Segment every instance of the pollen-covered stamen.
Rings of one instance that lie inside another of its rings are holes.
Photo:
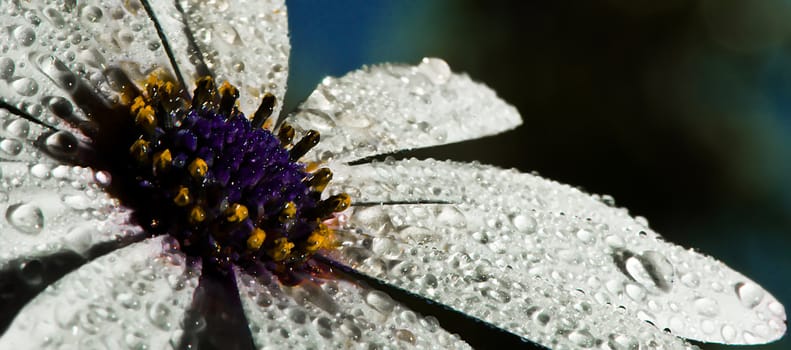
[[[276,135],[267,127],[276,102],[272,94],[265,95],[251,122],[237,109],[238,89],[224,82],[218,90],[210,77],[197,80],[192,101],[184,101],[172,84],[155,77],[148,79],[142,93],[132,101],[129,111],[140,133],[129,147],[129,177],[144,200],[139,211],[142,223],[177,237],[186,252],[225,267],[235,264],[245,266],[258,261],[277,271],[295,271],[318,250],[335,248],[333,230],[322,221],[349,206],[349,197],[343,194],[322,199],[322,193],[332,177],[332,172],[315,164],[307,165],[296,161],[320,141],[318,131],[309,131],[293,144],[296,132],[290,125],[282,124]]]
[[[314,130],[309,130],[302,138],[290,151],[290,160],[295,161],[300,159],[304,155],[311,149],[319,143],[320,139],[320,135],[318,131]]]
[[[253,128],[261,128],[265,126],[270,117],[273,113],[275,105],[275,96],[267,92],[263,97],[261,102],[258,108],[254,114],[253,118],[251,122]]]

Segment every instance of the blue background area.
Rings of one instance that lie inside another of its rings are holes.
[[[417,63],[424,56],[444,57],[456,71],[466,71],[475,79],[486,83],[521,111],[526,124],[518,130],[482,140],[418,152],[418,156],[471,160],[530,171],[595,192],[614,195],[618,204],[648,218],[652,227],[676,243],[713,255],[763,285],[787,306],[791,305],[791,164],[791,24],[791,2],[783,0],[759,2],[715,1],[667,1],[651,3],[611,0],[572,4],[561,2],[385,1],[321,1],[288,1],[292,42],[291,72],[286,106],[293,109],[325,75],[339,76],[362,65],[388,61]],[[788,336],[783,341],[753,349],[790,349]],[[706,345],[705,349],[732,348]]]

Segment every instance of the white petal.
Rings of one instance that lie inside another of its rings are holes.
[[[435,58],[428,58],[416,66],[386,64],[368,67],[350,73],[340,78],[327,77],[288,120],[299,131],[314,129],[322,133],[322,141],[305,156],[311,160],[327,161],[332,160],[349,161],[379,154],[391,153],[396,151],[452,143],[496,134],[520,125],[522,120],[515,108],[498,98],[492,90],[481,84],[474,82],[465,74],[453,74],[445,62]]]
[[[67,115],[85,119],[83,112],[76,107],[71,95],[80,83],[86,83],[106,97],[112,99],[117,97],[117,92],[120,88],[106,73],[107,68],[120,68],[133,79],[142,77],[148,72],[159,67],[169,70],[169,62],[152,22],[140,4],[135,1],[89,1],[67,2],[50,0],[46,1],[5,1],[0,6],[0,42],[3,48],[0,52],[0,100],[13,106],[42,122],[60,129],[66,128],[64,121],[55,115]]]
[[[490,268],[494,276],[527,284],[534,277],[541,277],[569,290],[580,289],[599,302],[623,305],[628,313],[682,337],[710,342],[749,344],[766,342],[779,338],[785,331],[785,313],[782,305],[760,286],[716,260],[664,241],[641,220],[632,219],[625,210],[609,207],[591,196],[572,188],[531,175],[479,165],[445,162],[409,160],[387,164],[380,163],[335,169],[337,185],[362,202],[386,202],[440,200],[454,203],[410,206],[375,206],[357,210],[351,217],[351,222],[373,236],[372,250],[382,249],[393,259],[416,263],[410,250],[390,242],[428,245],[449,256],[455,253],[469,255],[476,265]],[[413,283],[403,286],[408,288],[422,287]],[[384,241],[377,244],[379,235]]]
[[[68,250],[83,255],[94,245],[131,237],[141,233],[139,228],[128,223],[130,211],[120,206],[117,200],[105,193],[101,180],[104,175],[86,168],[55,164],[47,161],[34,163],[12,162],[0,162],[0,189],[0,241],[5,243],[0,245],[0,270],[4,270],[9,261],[23,258],[28,259]]]
[[[256,346],[265,349],[319,349],[342,348],[402,348],[433,349],[438,348],[459,349],[470,348],[467,344],[438,327],[436,319],[424,318],[405,308],[381,292],[369,289],[341,280],[330,280],[304,281],[293,287],[282,286],[275,277],[267,276],[252,277],[244,272],[237,272],[240,295]]]
[[[277,99],[274,115],[279,114],[285,92],[288,70],[288,59],[290,48],[286,8],[283,0],[240,0],[216,1],[178,0],[178,6],[170,1],[149,1],[172,49],[179,68],[190,91],[195,87],[194,80],[206,74],[205,68],[209,69],[218,82],[228,81],[240,89],[240,109],[251,117],[259,105],[264,92],[272,93]],[[185,33],[191,35],[201,54],[198,58],[190,46],[191,40]]]
[[[177,244],[162,238],[154,238],[116,251],[95,260],[50,286],[23,309],[0,340],[0,349],[30,349],[71,347],[80,348],[105,348],[109,349],[132,348],[164,349],[174,340],[178,342],[181,331],[181,321],[185,310],[189,305],[199,272],[198,267],[188,266],[183,254],[177,251]]]

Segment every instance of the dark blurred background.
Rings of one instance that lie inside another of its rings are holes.
[[[651,226],[671,241],[714,256],[763,285],[787,306],[791,305],[791,176],[791,0],[740,1],[736,0],[678,0],[646,1],[624,0],[570,1],[374,1],[288,1],[293,48],[287,108],[294,108],[325,75],[339,76],[362,65],[383,62],[417,63],[424,56],[444,57],[455,71],[462,71],[492,87],[505,100],[517,106],[526,125],[503,135],[419,152],[419,156],[468,160],[538,172],[545,177],[614,196],[617,204],[649,219]],[[788,336],[783,341],[752,349],[791,349]],[[705,345],[704,349],[730,349],[734,347]]]

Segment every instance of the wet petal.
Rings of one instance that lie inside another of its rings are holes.
[[[59,348],[64,345],[82,348],[167,348],[168,344],[179,339],[183,314],[191,299],[199,273],[178,250],[175,243],[163,238],[153,238],[106,255],[86,265],[52,285],[24,308],[0,340],[0,347],[22,349]]]
[[[97,244],[126,239],[141,233],[140,229],[128,223],[130,213],[104,191],[107,173],[98,173],[86,168],[62,165],[44,159],[40,162],[31,163],[15,162],[0,162],[0,186],[0,211],[1,217],[0,243],[0,270],[5,270],[9,261],[23,258],[27,259],[67,251],[83,254]]]
[[[286,87],[290,46],[288,32],[286,7],[283,0],[243,0],[211,1],[181,0],[176,2],[164,1],[149,1],[150,5],[163,29],[183,77],[190,91],[195,88],[194,79],[211,73],[219,82],[227,81],[240,89],[240,109],[248,115],[252,115],[259,105],[264,94],[268,92],[277,98],[274,115],[280,112]]]
[[[422,317],[397,303],[385,293],[365,288],[343,280],[326,280],[304,281],[299,285],[292,287],[283,286],[271,275],[252,276],[238,271],[238,286],[256,346],[266,349],[284,349],[288,348],[309,349],[350,348],[383,348],[387,347],[429,349],[439,348],[458,349],[470,348],[457,337],[448,333],[439,327],[436,319]]]
[[[0,22],[4,28],[0,32],[0,42],[4,43],[0,55],[0,100],[14,107],[39,122],[61,129],[66,128],[65,119],[73,118],[85,120],[85,114],[75,105],[88,102],[73,96],[82,84],[86,84],[111,100],[117,100],[121,85],[107,69],[117,68],[133,79],[142,77],[147,73],[159,67],[169,70],[169,62],[152,23],[140,4],[135,1],[4,1],[0,7]]]
[[[327,77],[288,120],[299,131],[314,129],[322,133],[322,141],[305,156],[311,160],[332,160],[349,161],[379,154],[391,153],[396,151],[452,143],[496,134],[515,127],[522,123],[515,108],[501,100],[491,89],[473,81],[465,74],[453,74],[445,62],[435,58],[428,58],[416,66],[386,64],[367,67],[350,73],[340,78]]]
[[[762,343],[776,339],[785,332],[785,311],[775,298],[749,279],[714,259],[666,242],[648,228],[644,219],[632,219],[625,210],[607,206],[597,197],[536,176],[479,165],[445,162],[409,160],[336,168],[335,183],[361,203],[442,201],[450,204],[359,206],[351,216],[352,231],[362,233],[343,255],[358,268],[408,289],[428,292],[429,288],[398,274],[413,268],[422,271],[426,259],[438,261],[435,271],[447,270],[444,274],[435,273],[441,287],[458,275],[472,274],[472,280],[483,279],[471,292],[487,298],[487,287],[495,297],[509,290],[496,287],[504,277],[511,283],[532,285],[533,278],[539,277],[568,290],[580,290],[600,304],[622,305],[636,319],[646,320],[679,336],[705,341],[738,344]],[[437,293],[439,300],[464,309],[464,302]]]

